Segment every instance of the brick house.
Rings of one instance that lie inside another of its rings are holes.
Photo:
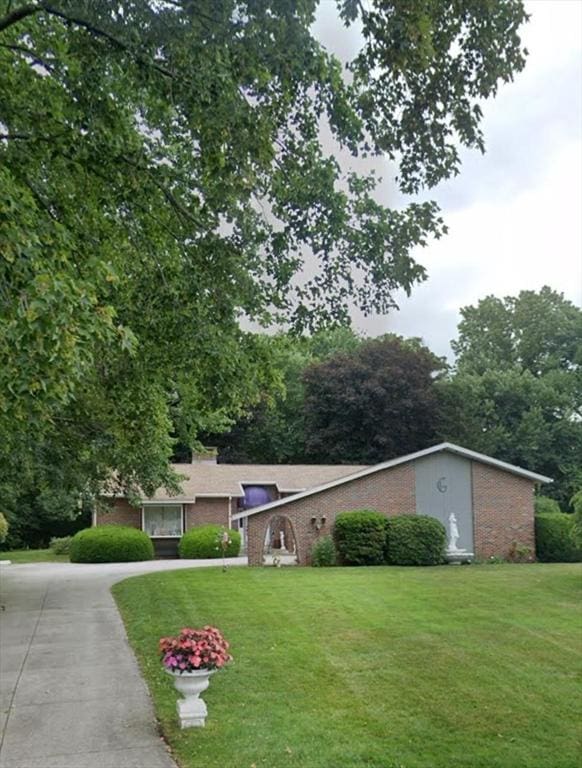
[[[213,523],[240,530],[244,548],[246,523],[245,517],[235,517],[239,512],[293,495],[354,473],[364,468],[360,465],[234,465],[216,463],[216,452],[208,451],[204,454],[195,455],[191,464],[174,464],[173,467],[182,478],[180,495],[170,496],[161,488],[152,498],[142,498],[139,506],[131,506],[125,497],[112,495],[94,512],[93,525],[118,524],[142,529],[151,536],[157,557],[176,557],[179,540],[183,533],[194,526]],[[271,543],[274,549],[279,549],[281,544],[281,531],[277,530]],[[290,542],[293,532],[288,523],[283,529],[283,544],[286,532]]]
[[[249,565],[260,565],[273,553],[273,542],[278,531],[285,530],[286,549],[294,553],[299,564],[309,564],[312,545],[318,537],[332,532],[335,519],[340,512],[359,509],[373,509],[385,515],[424,514],[436,517],[446,526],[451,547],[451,518],[455,527],[454,549],[483,560],[492,556],[507,557],[515,546],[526,547],[535,557],[534,522],[534,489],[537,484],[552,482],[550,478],[449,443],[443,443],[430,448],[369,467],[361,467],[351,473],[285,498],[274,499],[262,505],[234,512],[231,519],[235,524],[244,521]]]

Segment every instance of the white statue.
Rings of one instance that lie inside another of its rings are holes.
[[[449,544],[448,549],[450,552],[454,552],[458,551],[457,544],[459,537],[459,530],[457,524],[457,520],[455,515],[452,511],[449,516]]]
[[[284,531],[280,531],[280,544],[281,544],[280,548],[282,551],[286,551],[285,540],[285,536]]]

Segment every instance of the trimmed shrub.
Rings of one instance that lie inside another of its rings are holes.
[[[573,516],[574,518],[573,535],[575,543],[578,547],[582,547],[582,489],[580,489],[571,497],[570,503],[574,510]]]
[[[332,537],[328,535],[319,537],[314,543],[311,552],[311,565],[315,567],[328,567],[336,565],[337,561],[337,555],[334,543]]]
[[[226,557],[237,557],[240,551],[241,539],[239,532],[219,525],[205,525],[195,527],[186,532],[181,538],[179,546],[179,556],[184,559],[201,559],[220,558],[223,554],[221,539],[225,531],[229,534],[230,543],[226,547],[224,553]]]
[[[442,523],[433,517],[418,515],[403,515],[389,518],[388,517],[386,531],[386,562],[391,565],[427,566],[441,564],[444,560],[446,541],[446,530]]]
[[[535,521],[535,534],[537,559],[543,562],[582,562],[582,548],[576,546],[574,538],[574,529],[575,523],[574,516],[566,513],[536,514]]]
[[[340,513],[336,518],[333,535],[339,559],[342,565],[352,565],[361,566],[382,564],[384,560],[384,554],[386,530],[386,518],[378,512],[369,510],[360,510]]]
[[[4,543],[8,534],[9,526],[8,522],[4,514],[0,512],[0,544]]]
[[[556,500],[545,496],[534,496],[534,510],[536,515],[550,513],[554,514],[557,513],[561,513],[560,506]]]
[[[150,560],[154,558],[154,549],[150,537],[144,532],[135,528],[112,525],[85,529],[75,534],[70,543],[69,553],[71,562],[84,563],[124,562]]]
[[[50,540],[49,548],[56,554],[69,554],[70,546],[72,539],[71,535],[64,537],[55,537]]]

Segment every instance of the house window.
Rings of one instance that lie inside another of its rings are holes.
[[[182,505],[175,505],[149,505],[143,507],[143,529],[150,537],[178,537],[182,535],[183,531],[183,524]]]
[[[275,487],[266,485],[243,485],[244,497],[238,499],[237,506],[239,510],[250,509],[269,503],[277,498],[277,492]]]

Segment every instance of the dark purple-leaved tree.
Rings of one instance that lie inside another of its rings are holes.
[[[306,390],[304,410],[307,457],[312,461],[328,463],[375,463],[424,448],[435,442],[438,404],[434,383],[446,365],[417,340],[405,340],[391,335],[383,338],[367,341],[352,353],[339,355],[325,362],[313,365],[306,370],[304,378]]]

